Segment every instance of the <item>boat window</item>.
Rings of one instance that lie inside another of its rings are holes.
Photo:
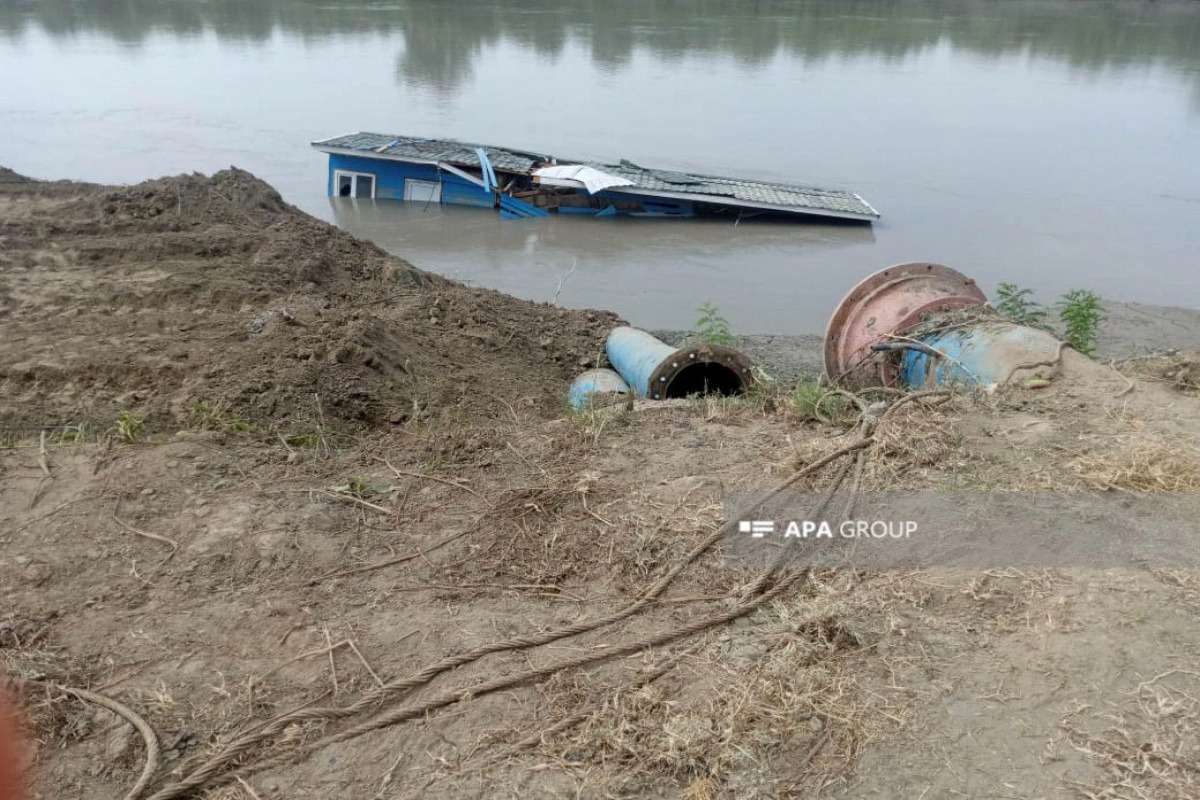
[[[375,178],[374,174],[335,170],[334,175],[334,184],[337,196],[344,197],[370,199],[375,198]]]
[[[441,199],[441,184],[437,182],[412,179],[405,179],[404,199],[411,202],[430,203],[439,203]]]

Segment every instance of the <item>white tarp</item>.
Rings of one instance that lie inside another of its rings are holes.
[[[588,192],[593,194],[615,186],[627,186],[633,184],[629,180],[586,165],[557,165],[538,169],[533,172],[533,176],[550,181],[574,181],[586,188]]]

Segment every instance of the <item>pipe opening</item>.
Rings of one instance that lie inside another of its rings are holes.
[[[717,362],[696,362],[681,369],[667,385],[664,392],[664,398],[673,399],[683,398],[693,395],[734,395],[743,393],[745,389],[743,379],[736,371]]]

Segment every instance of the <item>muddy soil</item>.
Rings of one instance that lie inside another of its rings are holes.
[[[0,175],[2,448],[0,452],[0,669],[26,714],[36,798],[124,798],[148,760],[141,734],[122,717],[63,690],[82,688],[116,700],[151,726],[162,749],[143,797],[269,798],[584,797],[740,798],[825,797],[1198,797],[1200,756],[1200,573],[1189,559],[1088,568],[1024,563],[972,569],[934,562],[909,569],[826,568],[769,575],[726,562],[720,536],[725,491],[791,486],[820,494],[839,483],[859,491],[973,489],[1146,495],[1178,515],[1200,492],[1200,400],[1189,356],[1141,360],[1119,371],[1068,352],[1049,388],[909,400],[873,425],[863,456],[812,466],[864,435],[850,406],[815,419],[780,385],[743,398],[672,401],[566,414],[560,398],[570,376],[595,361],[614,317],[520,301],[434,277],[290,208],[252,175],[233,171],[118,188],[31,183]],[[1102,548],[1113,528],[1072,522]]]
[[[497,394],[544,408],[556,405],[562,384],[595,360],[615,316],[600,312],[577,312],[520,302],[494,292],[466,288],[418,269],[287,206],[273,189],[244,172],[229,169],[210,177],[182,176],[120,188],[34,183],[8,172],[0,186],[0,328],[7,350],[0,374],[0,425],[80,424],[103,427],[123,412],[140,414],[153,429],[183,425],[200,404],[276,425],[319,417],[338,427],[403,423],[427,407],[489,408]]]

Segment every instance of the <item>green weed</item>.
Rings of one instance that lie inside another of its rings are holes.
[[[615,424],[624,423],[625,419],[624,412],[633,407],[634,394],[625,395],[624,401],[615,403],[587,402],[580,408],[568,407],[568,416],[578,427],[583,437],[593,445],[597,444],[605,431]]]
[[[1074,289],[1064,294],[1058,303],[1059,316],[1064,325],[1064,336],[1075,350],[1089,356],[1094,355],[1098,334],[1099,325],[1103,318],[1103,311],[1099,296],[1090,290]]]
[[[345,484],[338,486],[332,488],[332,491],[342,494],[346,494],[361,499],[365,499],[376,496],[383,493],[385,489],[371,484],[364,476],[353,475],[347,477]]]
[[[323,439],[320,433],[312,431],[287,434],[280,434],[280,438],[286,447],[290,448],[316,449],[322,447]]]
[[[1019,287],[1014,283],[1001,282],[998,287],[997,292],[999,300],[995,306],[998,313],[1015,322],[1034,327],[1045,327],[1048,316],[1048,311],[1038,303],[1031,299],[1032,289]]]
[[[80,444],[87,441],[90,433],[89,429],[85,423],[78,423],[64,426],[55,436],[55,441],[59,444]]]
[[[1085,289],[1074,289],[1062,295],[1055,305],[1063,328],[1063,336],[1070,345],[1083,354],[1090,356],[1094,354],[1099,324],[1103,320],[1100,298],[1096,293]],[[1033,327],[1048,329],[1049,310],[1031,299],[1032,290],[1009,283],[1000,283],[997,292],[999,299],[995,307],[1000,314],[1015,322]]]
[[[696,323],[696,329],[702,342],[708,344],[729,346],[734,345],[737,341],[730,328],[728,320],[721,315],[718,308],[710,301],[701,305],[696,309],[700,316]]]
[[[319,396],[313,394],[314,414],[310,419],[301,418],[296,420],[288,426],[292,429],[286,432],[278,431],[277,435],[286,448],[290,450],[297,448],[315,450],[324,457],[330,455],[339,443],[339,439],[347,439],[327,426]]]
[[[846,413],[846,401],[841,397],[829,394],[826,387],[821,384],[817,378],[809,377],[802,380],[792,392],[792,403],[803,421],[813,421],[829,423]]]
[[[213,430],[227,433],[244,434],[254,433],[258,431],[258,426],[231,409],[228,403],[220,402],[209,404],[202,401],[197,403],[193,410],[193,417],[196,427],[205,430]]]
[[[144,416],[128,411],[121,411],[115,425],[116,433],[122,438],[129,442],[136,442],[144,438],[145,432]]]

